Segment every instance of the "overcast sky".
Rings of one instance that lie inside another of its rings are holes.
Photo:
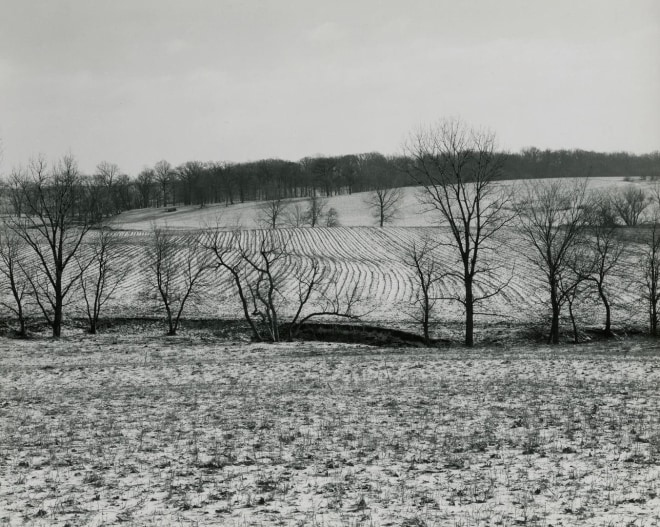
[[[449,115],[494,130],[503,149],[516,151],[527,146],[615,151],[649,152],[660,149],[660,0],[323,0],[0,0],[0,135],[3,145],[2,174],[40,152],[53,159],[72,152],[88,174],[102,160],[114,162],[131,175],[163,158],[177,165],[187,160],[241,161],[269,157],[295,159],[320,153],[330,155],[374,151],[397,154],[406,135],[415,127]]]

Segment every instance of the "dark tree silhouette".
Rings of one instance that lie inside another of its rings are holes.
[[[315,258],[310,258],[298,265],[293,265],[290,244],[291,233],[286,231],[265,230],[254,232],[255,240],[241,232],[226,233],[218,228],[209,234],[204,246],[214,255],[218,269],[230,272],[239,298],[244,316],[251,328],[255,340],[278,342],[286,335],[290,339],[296,336],[304,323],[315,317],[330,316],[354,319],[360,318],[353,310],[359,299],[357,284],[349,293],[341,295],[336,284],[332,283]],[[293,306],[294,315],[282,324],[282,310],[286,305]],[[286,284],[292,280],[295,285],[295,294],[288,296]]]
[[[433,311],[439,298],[439,294],[437,290],[437,285],[444,277],[442,267],[433,253],[436,246],[429,238],[424,238],[421,242],[417,241],[412,243],[409,248],[404,263],[412,270],[416,287],[415,297],[413,299],[413,309],[412,316],[422,327],[423,335],[426,345],[431,345],[430,330],[430,324]]]
[[[587,232],[588,236],[585,241],[585,247],[589,253],[587,257],[589,261],[578,270],[586,280],[594,285],[605,311],[604,332],[607,336],[612,336],[611,321],[611,305],[609,289],[611,277],[618,275],[620,262],[625,249],[625,245],[618,234],[616,226],[612,221],[611,203],[607,196],[601,193],[593,195],[592,202],[587,219]]]
[[[552,315],[549,341],[553,344],[559,344],[559,319],[562,306],[573,291],[565,285],[562,289],[562,279],[566,281],[584,233],[587,217],[587,179],[573,182],[563,180],[548,182],[537,182],[527,185],[522,199],[518,201],[517,206],[520,216],[520,233],[531,247],[524,250],[524,255],[542,274],[542,281],[547,289]]]
[[[495,276],[494,270],[487,262],[489,253],[493,253],[500,245],[497,234],[511,222],[514,215],[509,207],[511,195],[497,184],[502,162],[495,149],[495,135],[489,132],[472,129],[457,120],[444,120],[433,126],[413,133],[404,147],[405,153],[409,158],[408,171],[415,182],[423,188],[421,196],[422,202],[432,210],[436,211],[441,222],[449,228],[450,235],[448,245],[455,251],[460,261],[460,271],[455,272],[463,284],[463,294],[456,298],[465,308],[465,346],[474,346],[474,327],[475,305],[500,293],[506,282],[489,289],[486,281],[479,284],[481,277],[488,276],[490,284]],[[475,286],[478,282],[482,293],[475,293]]]
[[[198,300],[206,276],[212,266],[207,254],[201,244],[201,234],[193,233],[176,233],[160,227],[153,227],[150,244],[148,250],[150,273],[158,295],[165,311],[168,325],[168,335],[173,336],[177,333],[181,317],[186,306]]]
[[[649,324],[649,334],[656,337],[660,334],[659,326],[660,320],[659,308],[660,300],[660,207],[655,211],[654,215],[644,239],[641,253],[639,257],[639,265],[642,275],[640,282],[642,294],[642,298],[646,301]]]
[[[639,223],[644,211],[650,204],[650,200],[643,189],[629,184],[623,191],[616,189],[612,191],[611,196],[612,205],[618,216],[626,226],[635,226]]]
[[[154,183],[155,181],[155,173],[153,169],[149,168],[144,168],[138,175],[136,179],[136,185],[140,200],[140,207],[145,208],[150,206]]]
[[[403,197],[403,191],[399,188],[378,188],[366,196],[364,201],[371,211],[379,226],[382,227],[396,218],[398,214],[401,201]]]
[[[121,260],[119,252],[120,247],[117,239],[110,230],[103,228],[97,232],[96,237],[90,245],[90,253],[77,257],[78,266],[81,272],[80,281],[81,294],[85,305],[85,312],[89,325],[88,330],[90,334],[96,334],[102,308],[114,297],[114,293],[127,275],[129,270],[129,263]]]
[[[26,244],[32,251],[38,262],[34,272],[27,275],[36,302],[52,330],[53,337],[61,336],[65,300],[78,282],[81,273],[79,269],[68,273],[69,268],[91,226],[91,212],[95,207],[88,188],[79,174],[76,162],[72,156],[65,156],[52,170],[48,170],[44,158],[40,157],[32,160],[27,171],[17,171],[12,175],[11,190],[14,213],[10,219],[11,228]]]
[[[257,223],[264,228],[273,229],[279,228],[285,223],[287,211],[289,204],[290,203],[280,198],[260,203],[257,207]]]
[[[165,160],[161,160],[155,164],[154,169],[155,178],[160,187],[162,198],[162,205],[166,207],[168,202],[168,191],[171,190],[174,177],[174,172],[170,163]],[[175,199],[173,195],[172,200],[172,204],[175,205]]]
[[[16,317],[19,324],[18,335],[22,337],[27,337],[27,324],[26,310],[29,299],[30,290],[28,276],[32,271],[25,255],[25,241],[5,224],[0,232],[0,272],[4,278],[5,283],[11,293],[12,302],[3,301],[2,305],[11,311]]]

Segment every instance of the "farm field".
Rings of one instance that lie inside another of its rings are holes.
[[[163,208],[142,209],[125,212],[109,221],[109,225],[115,228],[121,228],[129,230],[149,230],[155,225],[171,228],[192,229],[203,227],[215,227],[218,223],[229,228],[239,227],[249,229],[259,227],[258,218],[258,208],[261,202],[246,202],[229,205],[211,205],[203,208],[195,207],[177,207],[176,212],[168,212]],[[327,199],[327,207],[337,209],[340,225],[347,227],[375,226],[375,220],[364,201],[370,192],[361,192],[348,195],[332,196]],[[436,224],[434,213],[425,211],[418,198],[420,189],[416,187],[406,187],[402,189],[403,195],[399,212],[390,225],[397,227],[424,227]],[[629,185],[623,178],[594,177],[589,180],[589,188],[594,189],[612,189]],[[534,181],[519,180],[501,182],[503,186],[521,186]],[[297,203],[304,207],[304,198],[288,200],[293,206]],[[651,183],[635,182],[635,185],[649,186]]]
[[[360,301],[356,310],[366,322],[395,324],[400,327],[411,327],[417,286],[413,269],[405,263],[409,256],[411,245],[428,238],[438,242],[449,239],[449,232],[443,227],[433,226],[434,216],[431,212],[422,213],[417,188],[406,188],[400,213],[392,225],[381,228],[373,227],[374,220],[363,201],[367,193],[330,197],[327,204],[339,210],[340,227],[295,228],[277,229],[278,235],[285,239],[290,253],[284,267],[294,272],[304,272],[314,260],[338,293],[345,295],[355,287],[359,292]],[[239,237],[245,246],[254,248],[266,232],[256,228],[256,203],[244,203],[227,207],[183,208],[171,214],[154,208],[123,213],[110,222],[120,240],[121,258],[131,270],[105,311],[106,316],[152,317],[160,315],[161,303],[153,296],[154,286],[149,280],[149,262],[146,249],[149,243],[149,232],[155,224],[186,233],[204,228],[221,227],[228,244],[232,244],[232,230],[238,226],[244,227]],[[482,314],[477,323],[526,322],[542,320],[547,314],[543,286],[532,277],[540,276],[523,254],[527,251],[514,228],[501,232],[505,245],[493,254],[482,253],[482,263],[497,266],[496,271],[477,287],[477,295],[508,281],[503,293],[478,306]],[[230,275],[226,272],[219,272],[208,279],[198,303],[190,303],[183,317],[214,318],[241,318],[241,310]],[[611,295],[615,325],[627,326],[642,323],[642,309],[630,308],[640,303],[640,292],[633,287],[630,275],[614,285]],[[435,314],[438,321],[457,322],[463,317],[460,303],[444,299],[440,302]],[[578,306],[577,312],[583,324],[600,325],[603,315],[600,304],[590,299],[586,305]],[[295,277],[291,277],[280,286],[283,293],[282,312],[289,313],[297,307],[283,299],[294,298],[299,284]],[[627,185],[648,185],[643,182],[630,183],[617,178],[591,178],[590,188],[615,188]],[[435,250],[436,260],[448,268],[454,268],[458,263],[451,248],[445,245]],[[461,283],[444,279],[439,292],[445,298],[460,296]],[[524,185],[519,181],[506,181],[502,185]]]
[[[437,243],[449,234],[439,227],[338,227],[322,228],[277,229],[277,233],[288,246],[289,254],[282,268],[302,271],[315,260],[325,274],[328,284],[341,295],[347,295],[357,286],[360,300],[355,309],[365,322],[394,324],[409,327],[413,321],[414,303],[417,288],[413,269],[405,263],[411,245],[431,236]],[[502,232],[510,241],[496,253],[485,255],[487,264],[499,267],[487,283],[479,285],[479,291],[510,281],[501,294],[483,303],[480,311],[489,314],[479,318],[480,323],[503,322],[535,322],[545,316],[544,291],[533,278],[537,273],[524,256],[515,232]],[[117,233],[119,237],[119,259],[129,266],[130,271],[105,309],[105,316],[138,317],[160,316],[162,307],[159,300],[153,296],[154,286],[150,281],[148,253],[149,233],[142,231],[122,231]],[[218,271],[208,277],[198,302],[187,309],[184,317],[214,318],[242,318],[241,308],[235,294],[235,287],[228,272]],[[612,294],[615,324],[639,323],[631,318],[630,305],[639,300],[638,292],[622,280]],[[458,302],[439,301],[435,315],[440,323],[461,321],[463,314]],[[588,324],[599,324],[603,316],[597,302],[578,308],[581,319]],[[240,233],[241,244],[255,248],[265,231],[245,230]],[[435,252],[437,260],[448,266],[456,265],[451,247],[439,246]],[[280,286],[284,298],[295,299],[298,283],[292,275]],[[440,293],[447,298],[460,293],[461,283],[445,280],[440,287]],[[296,305],[283,302],[282,313],[290,313]],[[231,231],[220,234],[228,244],[233,243]],[[641,310],[632,310],[633,314],[640,315]]]
[[[74,335],[62,339],[0,340],[0,525],[232,525],[335,526],[622,525],[649,526],[660,525],[660,358],[653,342],[642,339],[559,347],[389,349],[333,344],[299,343],[262,346],[218,339],[201,331],[174,338],[138,331],[95,336]]]

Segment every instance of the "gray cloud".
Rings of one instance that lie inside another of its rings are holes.
[[[0,0],[0,133],[6,150],[1,172],[41,151],[52,158],[71,150],[88,172],[103,158],[117,163],[130,174],[164,157],[176,164],[189,159],[245,160],[273,156],[295,159],[315,152],[344,153],[372,150],[395,153],[408,129],[446,115],[457,115],[495,129],[502,145],[513,150],[526,146],[645,151],[660,149],[660,2],[600,0],[532,2],[526,0],[408,1],[319,2],[262,0],[210,1],[115,0],[111,2]]]

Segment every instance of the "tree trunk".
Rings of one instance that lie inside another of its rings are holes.
[[[611,307],[606,296],[601,284],[598,284],[598,292],[605,309],[605,327],[604,332],[606,336],[612,336],[611,325]]]
[[[658,276],[657,274],[658,270],[654,262],[654,271],[652,277],[653,278],[651,294],[652,303],[651,310],[652,323],[651,332],[652,336],[657,337],[658,335],[658,303],[659,295],[657,287],[658,281]]]
[[[172,311],[168,302],[165,302],[165,306],[167,318],[168,326],[168,331],[167,335],[172,336],[176,334],[176,328],[173,321],[173,315]],[[162,294],[162,292],[161,291],[161,295],[165,298]]]
[[[550,344],[559,344],[559,320],[560,310],[558,304],[555,302],[553,302],[552,307],[552,313],[551,328],[549,340]]]
[[[25,319],[23,315],[19,313],[19,337],[24,338],[27,336],[26,325]]]
[[[558,287],[556,280],[550,280],[551,304],[552,314],[551,327],[549,339],[549,344],[559,344],[559,319],[561,306],[560,306],[557,289]]]
[[[58,338],[61,336],[62,316],[62,311],[61,300],[60,305],[56,306],[53,317],[52,332],[52,337]]]
[[[472,277],[467,276],[465,280],[465,308],[466,312],[465,319],[465,345],[468,347],[474,347],[474,299],[472,287]]]
[[[63,310],[63,301],[61,289],[61,272],[58,272],[56,278],[55,289],[54,293],[55,297],[55,303],[53,316],[52,333],[52,337],[59,338],[61,335],[62,320]]]
[[[579,338],[577,326],[572,306],[572,302],[569,302],[568,306],[569,310],[569,315],[571,322],[573,330],[574,339],[574,343],[577,344],[579,343]]]

